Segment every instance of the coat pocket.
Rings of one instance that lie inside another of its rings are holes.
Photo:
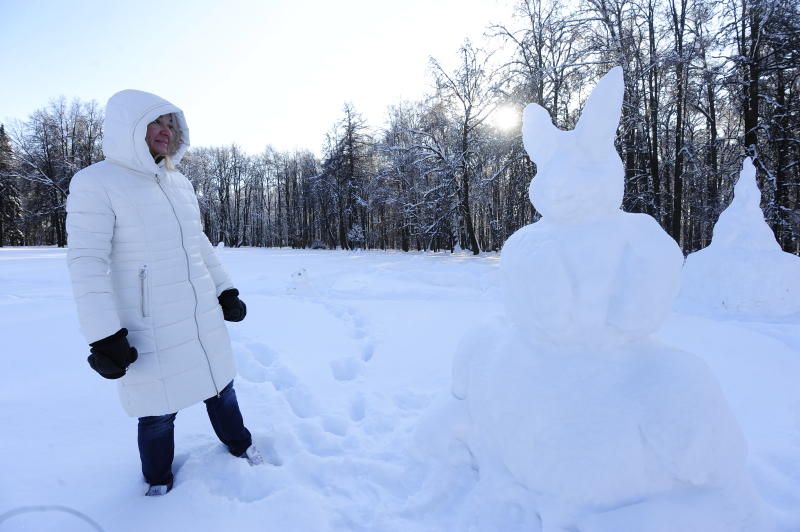
[[[140,303],[142,317],[150,317],[150,285],[147,265],[145,265],[139,270],[140,288]]]

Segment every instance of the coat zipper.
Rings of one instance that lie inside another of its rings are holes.
[[[157,185],[167,200],[172,210],[179,228],[182,248],[184,252],[186,262],[187,276],[189,283],[193,290],[195,305],[193,314],[196,328],[198,341],[204,353],[208,366],[210,375],[218,398],[220,397],[220,391],[215,379],[208,354],[199,334],[199,324],[197,320],[197,316],[198,300],[196,288],[191,280],[190,264],[187,250],[186,250],[183,230],[178,215],[172,202],[163,187],[160,180],[159,173],[154,174]]]
[[[140,279],[141,295],[141,312],[143,317],[150,317],[149,289],[147,265],[144,265],[140,270],[139,275]]]

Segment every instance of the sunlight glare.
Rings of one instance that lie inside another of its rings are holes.
[[[501,106],[495,110],[490,119],[491,122],[494,127],[502,131],[509,131],[520,126],[521,118],[521,112],[517,109],[511,106]]]

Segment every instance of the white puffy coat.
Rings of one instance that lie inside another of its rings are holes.
[[[67,205],[68,261],[81,329],[89,343],[107,337],[123,327],[129,330],[128,342],[138,350],[139,358],[118,382],[122,405],[129,415],[139,417],[172,413],[217,394],[234,377],[235,369],[229,338],[217,297],[221,292],[233,286],[201,228],[200,213],[194,189],[185,176],[155,163],[145,142],[146,125],[162,114],[175,113],[181,130],[181,142],[171,159],[177,164],[189,145],[189,132],[182,111],[167,101],[146,92],[128,90],[115,94],[108,102],[105,118],[103,148],[106,159],[77,173],[71,182]]]

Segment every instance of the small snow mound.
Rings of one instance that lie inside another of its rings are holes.
[[[734,188],[734,197],[728,208],[723,211],[714,227],[712,243],[716,247],[720,247],[736,249],[746,249],[754,251],[781,251],[773,232],[766,222],[760,206],[761,200],[761,193],[756,180],[756,172],[751,157],[744,160],[740,176]]]
[[[721,215],[713,230],[713,239],[709,246],[688,256],[683,272],[680,300],[700,309],[745,317],[778,317],[791,315],[800,312],[800,258],[782,251],[760,208],[761,195],[756,182],[754,166],[749,158],[744,161],[740,177],[735,187],[733,202]]]
[[[287,293],[299,295],[315,295],[318,291],[316,284],[312,279],[308,271],[305,267],[302,267],[292,273],[286,289]]]

